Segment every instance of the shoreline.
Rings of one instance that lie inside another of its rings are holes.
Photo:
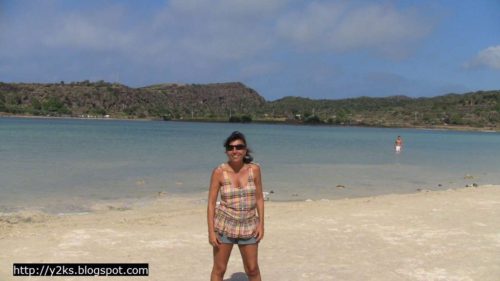
[[[87,202],[85,206],[86,210],[70,211],[64,211],[51,212],[43,210],[40,206],[31,208],[23,208],[12,211],[0,211],[0,223],[7,221],[13,217],[15,222],[19,217],[21,221],[31,222],[30,216],[56,217],[70,217],[74,216],[104,214],[108,212],[123,211],[139,212],[145,209],[151,208],[161,202],[167,202],[171,201],[178,202],[189,202],[195,204],[200,204],[206,206],[208,192],[194,193],[190,194],[182,193],[175,193],[161,192],[157,195],[152,197],[136,198],[123,198],[108,200],[98,200]],[[461,187],[451,187],[444,189],[418,189],[412,192],[395,192],[371,195],[357,195],[341,197],[313,199],[308,198],[302,199],[273,199],[269,197],[265,200],[265,204],[295,204],[310,203],[333,202],[331,203],[353,200],[371,200],[379,198],[390,197],[419,196],[419,194],[457,192],[471,190],[489,188],[496,188],[500,189],[500,184],[486,184],[482,185]]]
[[[239,124],[261,124],[278,125],[301,126],[323,127],[354,128],[366,128],[389,129],[414,129],[421,130],[444,131],[472,132],[493,133],[500,133],[500,128],[495,128],[489,127],[485,128],[464,126],[444,125],[424,126],[413,126],[409,127],[399,126],[380,126],[358,125],[346,125],[326,124],[322,123],[318,124],[309,124],[297,122],[276,121],[254,120],[252,122],[244,123],[239,122],[235,123],[224,120],[189,119],[163,120],[159,118],[128,118],[106,117],[97,117],[93,118],[64,116],[46,116],[24,115],[20,115],[0,114],[0,118],[14,118],[29,119],[78,120],[98,120],[121,121],[136,121],[145,122],[154,121],[184,123],[216,123]]]
[[[207,201],[208,191],[202,191],[187,193],[179,193],[162,191],[160,192],[154,192],[146,196],[134,198],[129,197],[109,199],[96,199],[80,198],[76,202],[74,197],[66,199],[72,203],[67,206],[56,206],[54,202],[48,200],[39,205],[27,204],[8,205],[0,203],[3,210],[0,209],[0,223],[2,218],[25,216],[32,214],[40,214],[46,216],[68,216],[84,214],[93,214],[108,211],[138,210],[151,205],[159,200],[168,199],[186,201],[201,202],[205,205]],[[463,186],[455,186],[423,188],[417,188],[413,190],[397,191],[393,191],[371,194],[359,194],[335,195],[320,197],[312,197],[301,195],[285,199],[281,198],[273,198],[273,194],[266,191],[264,196],[266,203],[277,203],[282,204],[308,202],[332,202],[346,200],[351,200],[382,197],[385,196],[400,196],[427,193],[465,190],[496,186],[500,187],[500,184],[474,184]],[[65,199],[59,198],[58,202]]]
[[[361,198],[306,202],[266,202],[266,233],[259,250],[259,260],[263,278],[276,281],[301,280],[307,281],[328,280],[486,280],[496,280],[500,273],[500,236],[498,232],[500,225],[500,185],[487,185],[476,188],[465,188],[407,194],[393,194]],[[77,263],[124,262],[149,263],[150,273],[148,280],[179,280],[194,281],[208,278],[212,262],[211,248],[208,244],[206,232],[206,203],[167,196],[139,209],[123,210],[109,210],[88,214],[57,216],[40,215],[9,222],[0,219],[0,280],[19,280],[12,276],[12,263],[61,262]],[[225,279],[242,275],[243,269],[238,251],[233,249]],[[57,277],[62,280],[72,280],[76,277]],[[43,277],[30,277],[30,280],[44,280]]]

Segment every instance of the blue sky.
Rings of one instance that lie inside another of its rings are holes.
[[[239,81],[256,90],[268,100],[273,100],[286,96],[337,99],[351,97],[405,95],[415,97],[500,89],[500,0],[342,1],[257,0],[241,0],[103,1],[60,1],[54,0],[34,1],[0,1],[0,82],[45,82],[100,80],[123,83],[134,88],[159,83],[203,83]]]

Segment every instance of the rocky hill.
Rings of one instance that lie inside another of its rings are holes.
[[[226,83],[201,85],[195,84],[166,84],[156,85],[140,88],[132,88],[116,83],[107,83],[103,81],[92,83],[88,81],[79,82],[52,84],[0,83],[0,112],[49,116],[104,116],[108,115],[118,118],[168,118],[175,119],[188,118],[215,118],[228,115],[232,111],[236,114],[250,114],[257,108],[265,105],[265,100],[253,90],[240,83]]]
[[[225,121],[232,120],[304,123],[311,124],[326,124],[401,127],[430,127],[459,126],[500,130],[500,91],[484,91],[462,94],[449,94],[442,96],[427,98],[414,98],[399,96],[378,98],[364,97],[336,100],[316,100],[299,97],[286,97],[273,101],[267,101],[255,91],[241,83],[195,84],[161,84],[138,88],[132,88],[116,83],[82,81],[80,82],[49,84],[17,83],[0,83],[0,114],[17,115],[88,117],[140,118],[175,120],[200,120]]]

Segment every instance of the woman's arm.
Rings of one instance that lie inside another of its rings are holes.
[[[260,167],[257,165],[252,165],[252,167],[254,174],[254,181],[256,188],[256,205],[259,218],[260,222],[254,234],[257,239],[257,241],[259,241],[263,238],[264,234],[264,200],[262,183],[262,179]]]
[[[216,203],[220,186],[220,177],[221,173],[220,169],[216,168],[212,173],[210,183],[210,187],[208,196],[207,219],[209,239],[209,243],[216,248],[220,243],[214,229],[214,223],[215,211]]]

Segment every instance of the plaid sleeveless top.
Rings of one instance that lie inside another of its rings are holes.
[[[256,188],[254,182],[253,170],[249,167],[249,172],[247,185],[242,187],[234,187],[231,182],[230,178],[227,173],[229,173],[222,167],[227,164],[221,164],[219,167],[223,169],[224,182],[220,188],[221,198],[221,203],[216,207],[214,221],[214,227],[217,232],[231,238],[250,238],[259,222],[259,218],[256,214]]]

